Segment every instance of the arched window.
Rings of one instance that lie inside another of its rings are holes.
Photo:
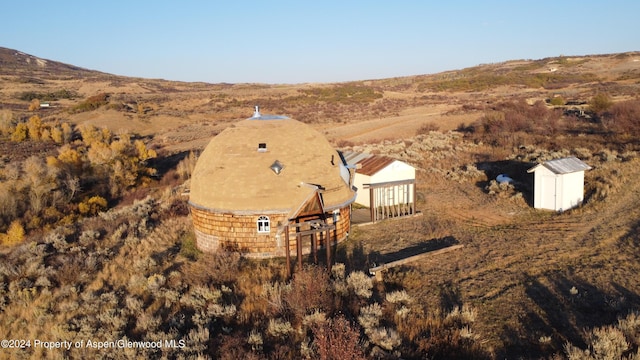
[[[257,221],[257,229],[258,233],[269,233],[270,231],[270,222],[269,217],[265,216],[260,216]]]

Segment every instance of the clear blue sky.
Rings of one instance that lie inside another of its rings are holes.
[[[3,2],[0,26],[0,46],[16,49],[43,58],[119,75],[187,81],[243,83],[248,82],[275,83],[334,82],[426,74],[515,59],[537,59],[554,56],[600,54],[640,50],[640,1],[635,0],[477,1],[375,1],[324,0],[320,1],[253,1],[237,0],[221,1],[165,0],[95,1],[11,1]]]

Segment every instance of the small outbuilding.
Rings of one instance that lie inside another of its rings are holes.
[[[412,215],[416,213],[415,202],[416,197],[415,178],[415,168],[407,163],[386,156],[348,151],[341,153],[350,168],[355,168],[353,183],[358,190],[355,202],[370,209],[371,222],[394,217]]]
[[[544,162],[533,167],[526,171],[534,174],[534,189],[533,200],[534,208],[547,209],[561,212],[573,208],[582,204],[584,197],[584,171],[592,168],[582,161],[575,157],[567,157]]]

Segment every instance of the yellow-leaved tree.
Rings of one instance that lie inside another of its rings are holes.
[[[31,111],[35,111],[39,109],[40,107],[40,101],[37,99],[32,99],[29,105],[28,110]]]
[[[15,129],[11,135],[11,140],[17,142],[21,142],[26,140],[27,138],[28,129],[27,124],[26,124],[22,122],[17,124]]]
[[[29,119],[27,123],[28,133],[29,138],[36,141],[41,139],[41,135],[43,128],[43,126],[41,118],[37,115],[32,115]]]
[[[94,196],[90,198],[85,200],[78,204],[78,209],[82,215],[95,215],[99,212],[105,210],[107,207],[107,200],[100,196]]]
[[[21,243],[24,239],[25,235],[25,231],[23,226],[18,220],[14,220],[9,226],[6,234],[0,234],[1,241],[3,245],[13,245]]]

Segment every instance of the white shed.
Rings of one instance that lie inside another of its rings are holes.
[[[348,166],[355,169],[353,184],[358,190],[355,202],[371,209],[371,222],[386,218],[410,215],[415,214],[415,168],[407,163],[385,156],[347,151],[342,154]]]
[[[584,198],[584,171],[592,168],[590,166],[575,157],[568,157],[549,161],[536,165],[526,172],[534,174],[534,194],[533,198],[534,208],[547,209],[561,212],[575,207],[581,204]]]

